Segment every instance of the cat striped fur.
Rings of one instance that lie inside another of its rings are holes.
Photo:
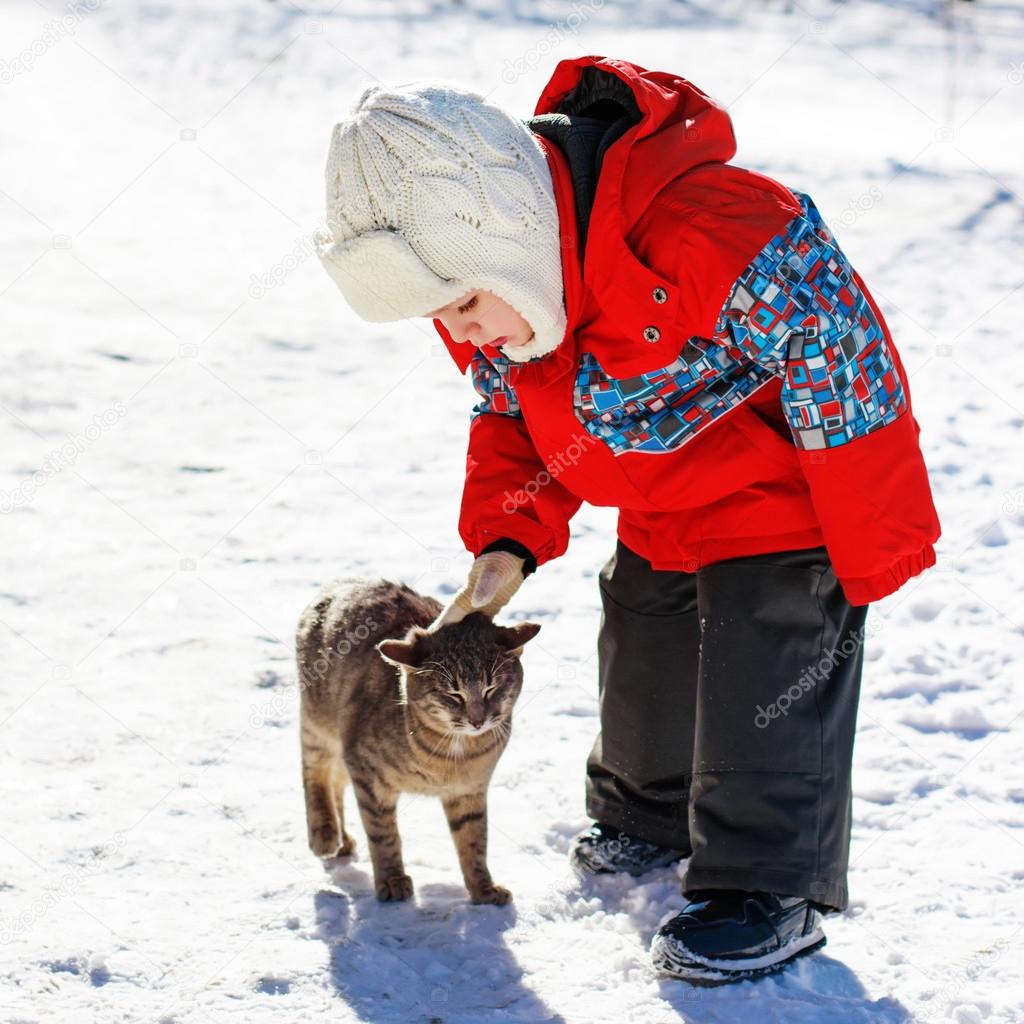
[[[355,842],[345,828],[344,791],[350,782],[368,843],[377,897],[385,901],[410,899],[414,885],[405,871],[396,812],[400,792],[438,795],[447,818],[466,886],[474,903],[507,904],[512,894],[492,881],[487,865],[487,789],[495,767],[510,737],[513,707],[522,687],[523,675],[519,654],[542,627],[534,622],[501,627],[479,611],[434,630],[427,629],[443,606],[402,583],[346,577],[327,583],[301,615],[296,632],[296,656],[299,674],[302,767],[309,845],[315,855],[326,858],[353,854]]]

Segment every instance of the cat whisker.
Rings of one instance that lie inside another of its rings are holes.
[[[447,748],[444,752],[444,761],[443,774],[447,776],[453,773],[461,759],[455,757],[454,748],[458,735],[453,728],[441,734],[440,738],[432,750],[432,756],[440,756],[442,747],[447,743]]]
[[[438,741],[431,750],[431,756],[439,756],[442,746],[449,738],[449,733],[443,733]]]
[[[451,773],[453,767],[452,760],[452,746],[453,742],[452,733],[449,732],[444,736],[448,743],[444,755],[443,773],[447,776]]]

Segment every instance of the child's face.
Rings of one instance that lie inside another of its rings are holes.
[[[457,342],[468,341],[478,348],[485,344],[496,344],[508,348],[523,345],[533,337],[533,330],[527,321],[514,309],[490,291],[476,289],[444,307],[429,314],[430,318],[439,319],[452,338]]]

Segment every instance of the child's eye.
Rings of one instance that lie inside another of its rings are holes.
[[[458,308],[458,313],[463,314],[467,312],[475,306],[477,302],[477,296],[474,295],[465,305]]]

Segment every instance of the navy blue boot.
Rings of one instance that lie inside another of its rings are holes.
[[[688,855],[685,851],[666,848],[623,832],[619,829],[596,822],[592,827],[575,837],[570,853],[570,863],[580,877],[598,874],[623,872],[635,876],[656,868],[666,867]]]
[[[658,930],[652,943],[651,951],[653,966],[662,973],[698,983],[717,983],[756,977],[779,969],[795,957],[819,949],[826,941],[821,925],[822,908],[805,898],[768,893],[732,890],[704,890],[685,893],[689,901],[682,911]]]

